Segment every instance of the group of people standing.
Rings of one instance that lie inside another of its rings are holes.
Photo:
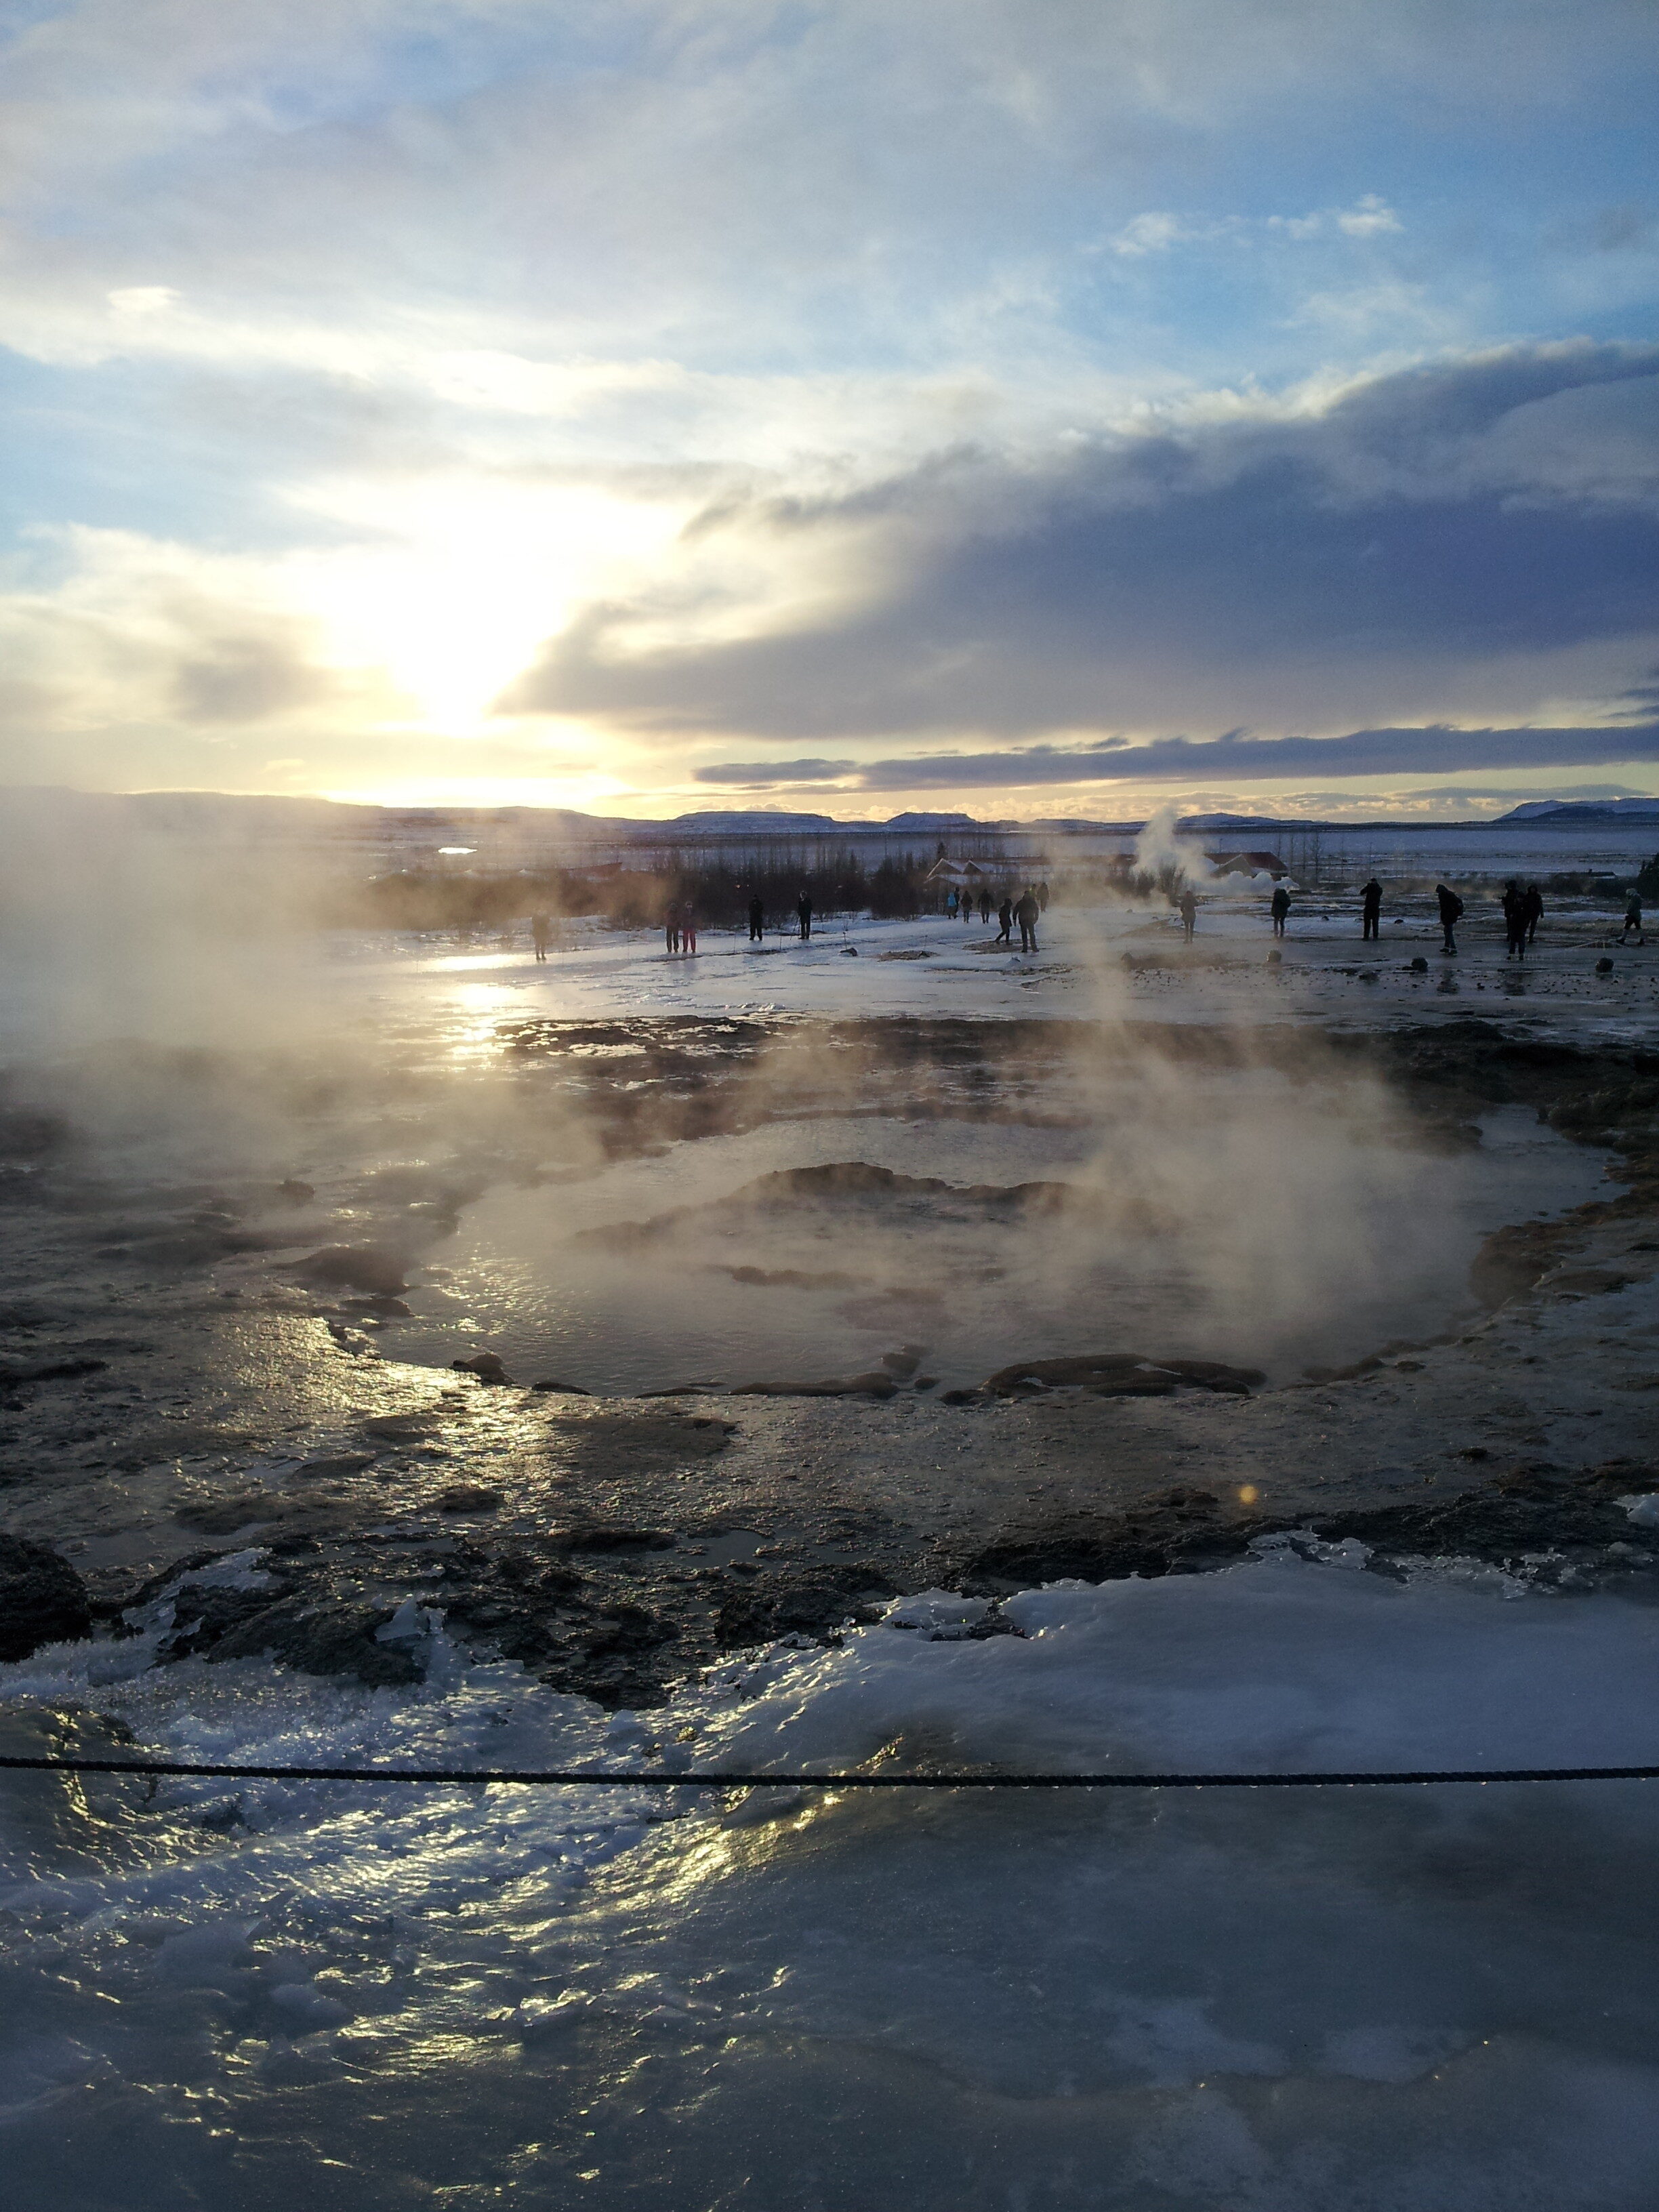
[[[666,950],[669,954],[696,954],[697,951],[697,929],[695,908],[689,902],[671,901],[666,907],[665,916],[665,930]]]
[[[1038,951],[1036,934],[1037,921],[1049,903],[1049,887],[1046,880],[1025,886],[1017,900],[1011,890],[1005,890],[997,910],[999,933],[994,943],[1012,945],[1012,932],[1017,922],[1020,931],[1022,952]],[[946,893],[944,908],[947,920],[971,922],[976,907],[982,925],[988,926],[992,915],[992,896],[988,887],[981,886],[976,897],[970,889],[959,890],[953,884]]]
[[[799,942],[810,941],[815,910],[810,894],[803,888],[795,904]],[[750,943],[763,942],[765,926],[765,910],[763,900],[757,892],[750,900],[747,909]]]

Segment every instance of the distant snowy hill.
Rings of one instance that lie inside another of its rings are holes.
[[[1659,799],[1646,797],[1626,797],[1601,801],[1547,801],[1524,803],[1497,819],[1499,823],[1535,823],[1568,824],[1604,822],[1652,822],[1659,825]]]
[[[830,830],[839,826],[834,818],[821,814],[755,810],[751,811],[710,811],[689,813],[662,822],[643,821],[635,826],[647,835],[675,830],[694,833],[739,833]]]

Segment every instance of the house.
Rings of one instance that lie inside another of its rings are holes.
[[[1256,850],[1235,853],[1212,853],[1205,854],[1214,876],[1267,876],[1275,884],[1290,877],[1290,870],[1277,854],[1269,851]]]

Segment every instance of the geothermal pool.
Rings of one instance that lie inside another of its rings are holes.
[[[596,1391],[635,1392],[850,1377],[898,1348],[944,1387],[972,1387],[1012,1360],[1126,1349],[1257,1365],[1275,1380],[1363,1358],[1391,1340],[1432,1338],[1472,1311],[1468,1269],[1484,1236],[1505,1221],[1565,1210],[1606,1188],[1601,1160],[1512,1107],[1482,1116],[1478,1146],[1446,1152],[1368,1094],[1319,1096],[1261,1072],[1229,1082],[1185,1083],[1174,1097],[1135,1098],[1083,1129],[837,1115],[677,1144],[665,1155],[536,1188],[498,1188],[464,1211],[459,1231],[405,1295],[415,1316],[390,1323],[380,1340],[389,1355],[441,1364],[487,1347],[521,1381],[553,1378]]]

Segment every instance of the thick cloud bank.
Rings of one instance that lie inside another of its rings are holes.
[[[1036,465],[961,453],[839,500],[729,505],[700,527],[775,545],[781,561],[799,558],[800,540],[846,547],[846,591],[836,611],[759,634],[647,649],[634,631],[653,611],[642,602],[588,608],[504,702],[512,711],[593,714],[661,730],[724,729],[815,740],[966,730],[1013,738],[1195,722],[1332,726],[1468,717],[1496,705],[1527,722],[1539,697],[1595,696],[1632,682],[1659,629],[1659,347],[1581,344],[1522,349],[1369,379],[1314,411],[1248,410],[1232,419],[1087,440]],[[1413,768],[1644,757],[1652,740],[1598,751],[1577,732],[1527,731],[1452,760],[1431,747]],[[926,781],[911,763],[880,763],[877,788]],[[704,771],[711,782],[779,774],[774,763]],[[1407,764],[1386,745],[1352,775]],[[945,781],[977,780],[961,759]]]

